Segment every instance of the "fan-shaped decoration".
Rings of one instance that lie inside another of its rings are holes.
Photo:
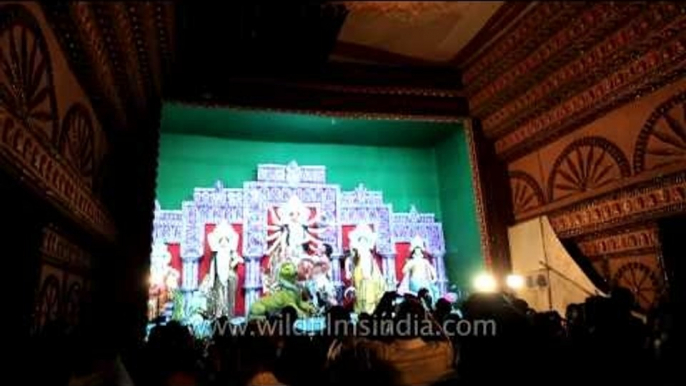
[[[654,169],[665,165],[681,161],[686,161],[686,92],[681,92],[658,106],[645,123],[643,128],[639,134],[634,153],[634,169],[636,173],[646,170]]]
[[[43,283],[39,292],[37,307],[35,318],[37,330],[42,329],[48,322],[56,320],[59,315],[61,306],[60,295],[60,284],[58,279],[53,274],[44,279]]]
[[[551,201],[575,194],[592,190],[624,177],[628,177],[631,173],[630,165],[622,151],[615,145],[604,138],[592,136],[580,139],[572,143],[565,148],[555,162],[552,169],[548,183],[548,194]]]
[[[627,288],[634,294],[637,305],[644,311],[649,310],[658,298],[660,294],[661,288],[660,281],[654,271],[646,265],[636,261],[632,261],[621,266],[614,274],[612,278],[613,285]]]
[[[513,211],[516,214],[523,213],[540,206],[545,203],[545,198],[542,190],[535,179],[530,175],[521,171],[511,171],[509,175],[512,199]]]
[[[26,126],[38,132],[50,141],[55,139],[58,123],[57,105],[54,90],[51,62],[48,49],[37,22],[29,12],[20,5],[8,5],[0,8],[0,114],[9,114]]]
[[[69,325],[73,326],[77,325],[79,321],[81,301],[81,284],[77,282],[76,283],[72,283],[66,295],[65,302],[65,313],[66,319]]]
[[[92,187],[92,181],[94,166],[94,131],[92,121],[88,109],[80,103],[75,103],[70,108],[64,118],[59,140],[59,145],[60,151],[69,162],[82,176],[88,185]]]

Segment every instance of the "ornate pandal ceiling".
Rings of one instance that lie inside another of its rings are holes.
[[[446,14],[451,15],[456,13],[459,8],[455,6],[455,3],[442,1],[430,2],[421,1],[415,2],[393,1],[367,1],[361,2],[349,1],[333,2],[331,3],[342,5],[351,12],[363,12],[401,21],[412,22],[427,17],[431,17],[442,14]]]
[[[174,4],[170,2],[91,2],[76,2],[72,3],[50,2],[41,4],[46,17],[55,31],[61,46],[69,60],[70,67],[88,93],[104,127],[109,130],[114,126],[121,128],[134,127],[141,114],[146,114],[155,107],[150,105],[161,98],[164,84],[170,75],[174,55],[175,33],[175,23]]]
[[[646,3],[578,2],[537,3],[528,8],[525,16],[493,41],[486,50],[465,61],[468,65],[463,70],[463,80],[469,99],[471,114],[480,120],[484,131],[495,143],[497,152],[505,159],[515,158],[572,130],[615,107],[685,74],[682,62],[686,57],[686,5],[678,2],[663,2],[650,6]],[[42,6],[70,60],[70,65],[87,89],[103,122],[116,122],[118,126],[127,127],[127,118],[145,110],[151,100],[159,99],[171,73],[176,36],[175,7],[173,3],[100,3],[46,3]],[[347,23],[354,23],[355,15],[365,15],[391,28],[399,23],[421,24],[434,17],[454,15],[455,23],[467,34],[462,18],[483,18],[485,22],[500,6],[497,1],[486,9],[474,2],[333,2],[345,6],[349,11]],[[339,39],[345,40],[346,28],[344,24]],[[474,34],[485,24],[481,23],[470,34]]]
[[[355,54],[344,48],[351,45],[363,51],[385,53],[393,55],[400,55],[405,58],[430,65],[446,65],[487,25],[489,21],[503,6],[503,1],[482,2],[465,1],[453,2],[434,1],[418,2],[368,2],[335,2],[342,5],[349,11],[338,37],[338,46],[333,54],[337,60],[364,60],[376,61],[373,57],[364,58],[364,54]]]
[[[464,69],[463,80],[469,97],[471,114],[480,120],[485,134],[494,141],[497,153],[506,160],[516,159],[586,124],[616,108],[686,76],[686,5],[682,2],[666,2],[654,3],[638,2],[624,3],[546,2],[535,6],[525,18],[499,39],[484,53]]]

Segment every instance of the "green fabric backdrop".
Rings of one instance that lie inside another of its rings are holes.
[[[181,207],[181,202],[191,198],[194,187],[210,187],[219,179],[228,187],[241,187],[244,181],[255,180],[256,166],[261,163],[274,163],[285,164],[293,160],[302,165],[326,165],[328,183],[340,185],[343,190],[352,190],[361,182],[369,189],[383,191],[385,202],[392,204],[395,212],[407,212],[413,203],[419,211],[435,213],[438,220],[443,222],[447,250],[446,267],[449,279],[463,287],[469,285],[469,279],[483,267],[480,246],[480,237],[475,209],[468,150],[464,132],[457,124],[450,135],[431,146],[419,147],[385,147],[338,144],[271,142],[171,133],[163,127],[167,117],[163,120],[157,185],[157,197],[163,209],[176,209]],[[369,121],[367,129],[373,129],[373,121]],[[269,119],[261,116],[261,123]]]

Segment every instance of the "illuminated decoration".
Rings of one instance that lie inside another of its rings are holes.
[[[475,277],[473,285],[476,292],[483,292],[488,293],[496,291],[498,287],[497,283],[493,275],[486,273],[482,273]]]
[[[367,224],[375,235],[375,253],[381,257],[380,268],[387,286],[394,289],[398,282],[395,265],[397,256],[396,244],[409,243],[416,235],[423,239],[435,262],[438,277],[437,285],[441,294],[446,293],[447,283],[443,258],[445,254],[445,244],[442,224],[436,220],[434,214],[420,212],[413,206],[409,212],[396,213],[390,204],[385,203],[382,192],[369,190],[361,184],[352,191],[342,191],[339,185],[327,183],[325,166],[300,166],[295,161],[285,165],[263,164],[257,165],[257,181],[245,181],[242,188],[225,188],[221,182],[217,182],[214,187],[194,189],[192,200],[184,201],[180,210],[167,210],[156,206],[153,231],[153,239],[169,244],[178,244],[183,267],[182,272],[181,288],[189,304],[198,291],[201,261],[204,255],[207,224],[218,224],[223,220],[236,227],[240,234],[242,256],[245,262],[244,282],[241,289],[245,294],[245,311],[249,310],[251,305],[263,294],[263,260],[267,258],[269,247],[269,208],[281,208],[285,203],[299,201],[327,225],[317,236],[318,240],[331,246],[331,278],[340,297],[344,289],[341,259],[344,254],[344,228],[351,229],[360,224]]]
[[[511,274],[506,277],[506,283],[509,288],[514,290],[518,290],[524,287],[524,280],[523,276],[519,275]]]

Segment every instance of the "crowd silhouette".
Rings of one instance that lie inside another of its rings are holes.
[[[639,385],[675,385],[679,370],[675,365],[677,358],[674,347],[674,314],[670,303],[664,302],[641,320],[632,313],[634,301],[631,291],[618,287],[607,297],[593,296],[581,304],[570,304],[564,317],[553,311],[535,313],[524,300],[502,293],[476,293],[457,305],[440,298],[434,305],[423,293],[419,297],[405,296],[400,302],[396,293],[387,292],[373,314],[360,314],[357,323],[387,322],[393,324],[402,320],[425,321],[433,326],[430,332],[414,330],[403,334],[366,334],[362,336],[354,330],[350,311],[342,306],[331,307],[326,314],[328,322],[323,330],[299,335],[294,324],[297,314],[294,309],[286,308],[264,320],[250,321],[244,334],[235,335],[228,329],[209,338],[197,339],[187,327],[174,321],[153,328],[143,348],[123,361],[113,352],[87,351],[81,344],[74,345],[73,363],[61,360],[54,364],[53,375],[62,371],[64,384],[157,385],[339,385],[491,385],[512,382],[532,384],[570,384],[595,383]],[[478,320],[493,320],[496,327],[494,334],[447,334],[441,327]],[[281,327],[266,335],[259,323],[272,323]],[[330,329],[334,326],[350,326],[348,330]],[[49,336],[60,336],[52,326]]]

